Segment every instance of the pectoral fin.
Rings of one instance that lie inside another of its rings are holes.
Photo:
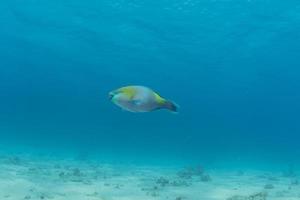
[[[131,101],[133,105],[138,106],[139,106],[143,103],[142,102],[141,100],[133,100]]]

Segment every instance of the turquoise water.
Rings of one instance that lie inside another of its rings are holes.
[[[300,128],[299,123],[300,103],[300,2],[296,0],[281,1],[277,0],[163,0],[159,1],[95,0],[50,0],[12,0],[0,2],[0,129],[1,137],[0,144],[2,154],[17,152],[40,155],[40,153],[66,157],[75,155],[101,158],[107,161],[167,165],[171,163],[222,163],[229,166],[233,163],[250,168],[278,163],[284,166],[290,163],[299,163]],[[131,84],[148,86],[180,105],[179,114],[172,114],[166,111],[159,111],[141,114],[123,112],[108,100],[108,92],[118,87]]]

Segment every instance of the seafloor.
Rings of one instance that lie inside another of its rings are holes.
[[[1,155],[0,160],[0,200],[16,200],[29,199],[36,200],[40,199],[65,200],[273,200],[300,200],[300,184],[297,175],[297,171],[290,170],[283,172],[255,171],[245,170],[231,170],[205,169],[199,166],[189,166],[167,167],[132,165],[125,164],[113,165],[93,160],[65,159],[50,157],[46,159],[31,158],[30,156],[6,155]]]

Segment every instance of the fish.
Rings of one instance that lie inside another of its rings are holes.
[[[149,112],[157,110],[164,109],[168,110],[174,113],[178,113],[178,108],[179,106],[172,101],[168,100],[164,98],[154,91],[148,87],[144,86],[134,85],[130,86],[125,86],[109,92],[109,100],[113,103],[121,108],[126,111],[132,112],[139,113]]]

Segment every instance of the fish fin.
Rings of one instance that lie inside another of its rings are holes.
[[[137,105],[138,106],[142,104],[142,101],[140,100],[132,100],[132,104]]]
[[[174,113],[178,113],[179,106],[175,103],[171,101],[167,100],[166,100],[162,107],[169,110]]]
[[[155,98],[156,102],[160,105],[160,108],[164,108],[169,110],[174,113],[178,113],[178,110],[179,106],[175,103],[171,101],[165,99],[159,95],[160,94],[155,93]]]

